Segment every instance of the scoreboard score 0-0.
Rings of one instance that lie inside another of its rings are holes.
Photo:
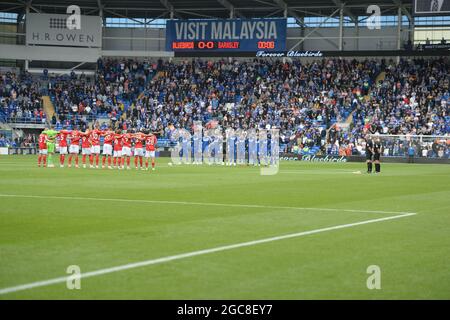
[[[273,51],[284,51],[286,47],[286,19],[237,19],[215,20],[168,20],[166,28],[166,51],[215,51],[219,52],[236,51],[256,51],[260,50]]]
[[[171,45],[171,49],[175,51],[180,50],[225,50],[238,50],[242,48],[240,46],[241,42],[239,41],[173,41]],[[275,41],[257,41],[256,48],[251,51],[264,49],[266,50],[275,49]]]

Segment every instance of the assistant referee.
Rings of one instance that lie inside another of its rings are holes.
[[[372,138],[368,135],[367,134],[365,141],[366,139],[366,146],[365,150],[367,167],[367,172],[368,174],[372,173],[372,160],[374,152],[374,148],[373,150],[374,144]]]
[[[373,144],[373,161],[375,165],[375,173],[380,173],[381,166],[380,161],[380,159],[382,151],[382,146],[381,141],[379,137],[376,137],[375,141]]]

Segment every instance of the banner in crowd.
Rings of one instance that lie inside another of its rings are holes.
[[[301,155],[290,153],[283,153],[281,154],[280,155],[280,160],[287,161],[298,161],[319,162],[347,162],[347,158],[344,156],[338,156],[328,155],[324,156],[312,155]]]
[[[286,30],[287,20],[284,18],[263,18],[259,19],[204,19],[182,20],[168,20],[166,24],[166,51],[209,51],[223,52],[256,51],[260,50],[273,51],[282,51],[286,50]]]
[[[33,13],[28,13],[26,19],[26,40],[28,44],[47,45],[69,46],[92,47],[102,47],[102,21],[100,16],[88,16],[82,15],[76,16],[76,24],[71,20],[72,15]]]
[[[386,57],[399,56],[412,57],[416,56],[421,57],[428,56],[432,57],[437,56],[447,56],[449,53],[449,49],[444,45],[435,45],[433,48],[425,47],[421,50],[355,50],[341,51],[301,50],[279,51],[272,50],[234,51],[224,51],[186,50],[180,50],[174,51],[174,56],[177,57],[254,57],[265,59],[282,58],[298,59],[305,58],[314,58],[314,59],[326,57]]]
[[[323,57],[324,53],[322,51],[318,50],[313,51],[307,50],[309,51],[304,51],[290,50],[292,51],[282,52],[273,52],[261,51],[257,51],[255,55],[257,57],[285,57],[292,58],[311,57]]]
[[[450,51],[450,43],[442,43],[440,44],[423,44],[421,47],[422,49],[427,50],[434,50],[445,49]]]

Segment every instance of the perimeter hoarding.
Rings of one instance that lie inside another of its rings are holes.
[[[282,51],[286,50],[286,26],[287,22],[285,18],[275,18],[271,19],[205,19],[183,20],[168,20],[166,26],[166,51],[180,51],[187,52],[191,51],[222,52],[236,52],[265,50],[270,51]]]

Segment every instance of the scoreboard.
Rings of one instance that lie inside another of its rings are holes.
[[[450,0],[414,0],[413,9],[413,14],[418,16],[423,15],[429,16],[442,15],[450,15]]]
[[[206,19],[184,20],[168,20],[166,27],[166,50],[187,52],[192,51],[238,52],[240,51],[253,52],[261,50],[270,51],[284,51],[286,48],[286,19],[275,18],[273,19],[228,19],[216,20]]]
[[[247,43],[243,45],[246,48],[250,48],[247,50],[242,50],[241,41],[211,41],[208,40],[204,41],[171,41],[169,50],[177,51],[182,50],[206,50],[227,51],[231,50],[236,51],[255,51],[263,49],[266,50],[275,50],[276,46],[276,42],[274,40],[264,41],[257,41],[256,45]]]

